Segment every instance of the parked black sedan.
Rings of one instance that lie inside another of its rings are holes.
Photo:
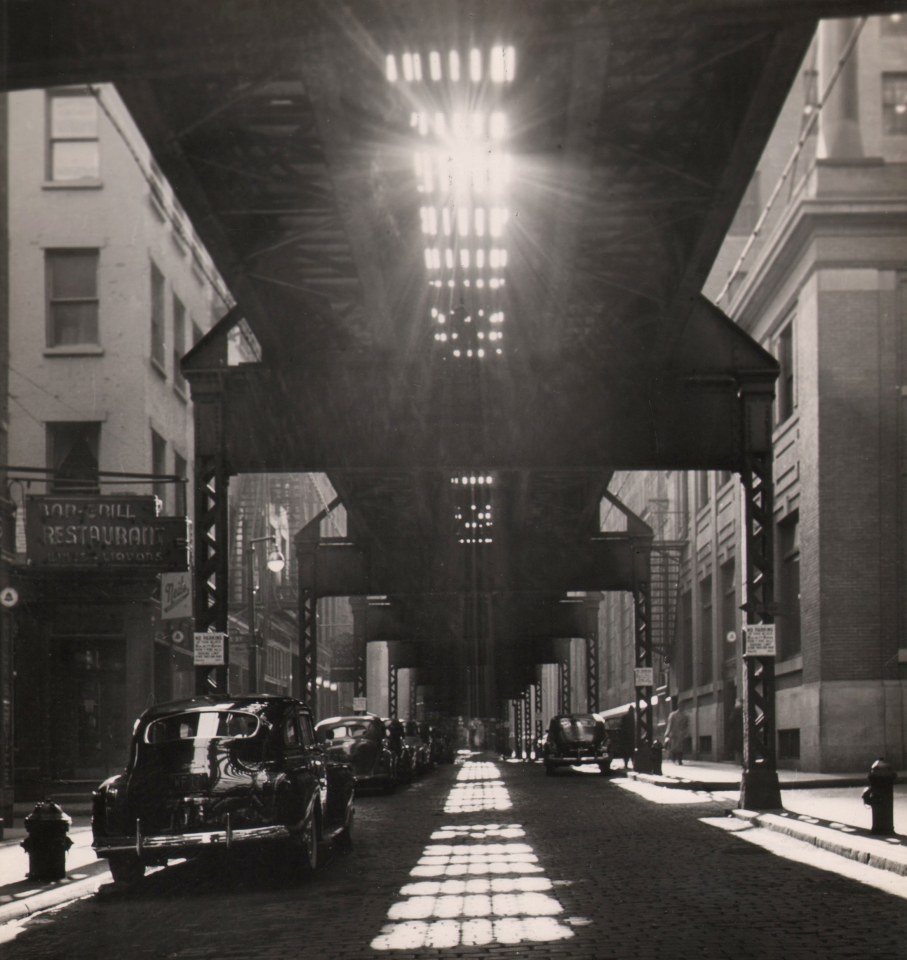
[[[315,727],[317,739],[324,744],[327,756],[350,764],[354,775],[357,789],[376,787],[387,793],[394,793],[398,782],[397,755],[389,746],[385,725],[379,717],[371,714],[358,714],[349,716],[337,716],[320,721]]]
[[[103,782],[93,796],[93,846],[99,857],[107,858],[114,880],[131,881],[141,876],[146,865],[254,844],[282,842],[305,871],[314,871],[318,862],[318,844],[329,839],[350,842],[354,810],[354,779],[349,765],[327,756],[316,740],[312,713],[304,703],[288,697],[257,695],[238,697],[202,697],[153,706],[136,723],[126,771]]]
[[[612,757],[610,743],[603,719],[595,714],[583,713],[572,713],[553,716],[542,744],[544,766],[547,775],[553,775],[559,767],[596,764],[602,774],[610,773]]]

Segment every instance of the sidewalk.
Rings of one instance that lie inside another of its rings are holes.
[[[900,773],[895,784],[893,817],[895,833],[886,837],[871,833],[872,810],[862,802],[862,793],[868,784],[868,770],[862,774],[823,774],[779,769],[778,773],[783,810],[767,812],[733,809],[734,815],[758,826],[779,832],[848,858],[907,877],[907,775]],[[735,804],[739,801],[740,768],[734,764],[687,760],[681,765],[665,760],[661,775],[627,772],[628,777],[662,787],[707,792]]]
[[[74,841],[66,856],[66,877],[59,881],[36,881],[28,878],[29,857],[20,842],[28,835],[23,822],[32,807],[16,805],[14,824],[5,826],[3,839],[0,843],[0,925],[15,920],[20,920],[33,914],[93,893],[100,883],[111,880],[106,861],[98,860],[91,847],[90,814],[85,806],[64,811],[73,818],[67,835]]]

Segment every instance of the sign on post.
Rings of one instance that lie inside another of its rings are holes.
[[[367,697],[353,697],[353,712],[365,712],[367,709]]]
[[[635,668],[635,686],[638,687],[654,686],[654,668],[650,666],[648,667],[639,667]]]
[[[743,656],[756,656],[763,657],[776,655],[775,624],[751,624],[744,627],[745,648]]]
[[[225,666],[225,646],[226,632],[194,632],[194,665],[199,666]]]

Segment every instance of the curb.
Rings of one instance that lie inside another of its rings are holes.
[[[775,831],[860,863],[907,877],[907,846],[901,837],[893,835],[890,841],[882,838],[875,838],[856,833],[841,834],[833,827],[814,824],[775,813],[763,813],[741,809],[732,810],[733,816],[751,823],[756,826]],[[889,856],[893,850],[899,850],[900,857]]]
[[[86,872],[90,871],[91,875],[78,880],[68,881],[58,881],[54,887],[26,897],[6,903],[0,903],[0,925],[16,920],[25,919],[39,912],[94,894],[102,882],[109,878],[109,871],[105,861],[79,869]]]

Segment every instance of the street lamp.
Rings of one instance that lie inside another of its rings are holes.
[[[284,570],[285,560],[272,535],[249,539],[245,554],[246,564],[247,614],[249,622],[249,660],[250,692],[255,692],[259,684],[258,655],[259,647],[256,626],[255,599],[255,544],[267,542],[272,545],[268,553],[266,563],[267,569],[275,574]]]

